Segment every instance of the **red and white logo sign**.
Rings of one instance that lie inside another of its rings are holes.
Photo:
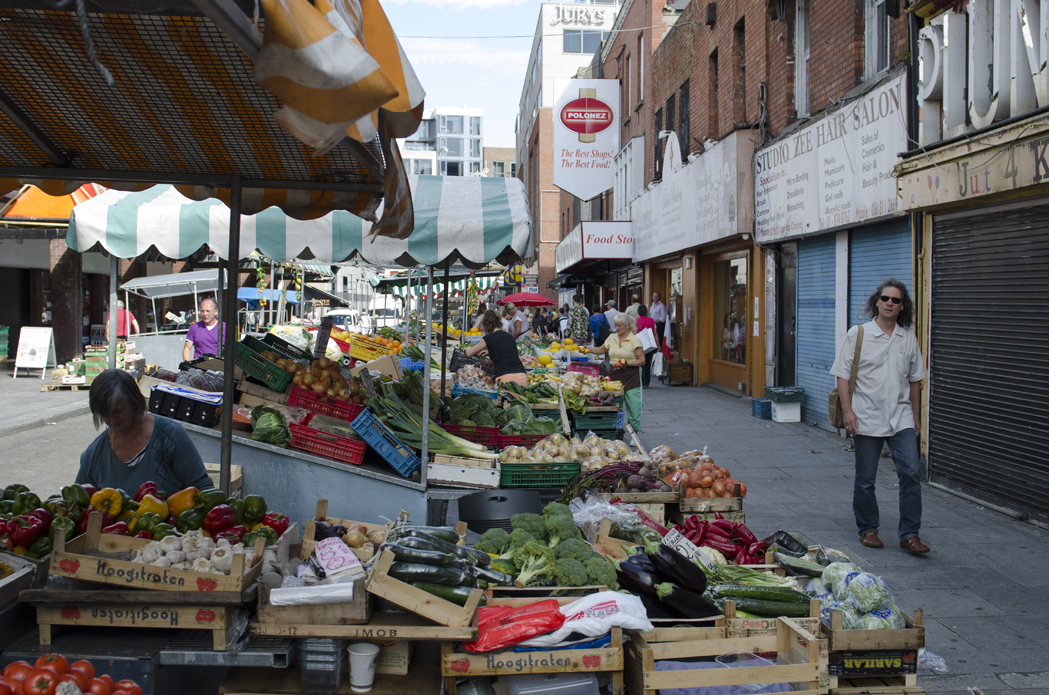
[[[595,98],[577,98],[564,105],[560,113],[560,119],[564,126],[575,133],[584,134],[595,134],[604,131],[613,124],[615,117],[614,111],[607,103]]]

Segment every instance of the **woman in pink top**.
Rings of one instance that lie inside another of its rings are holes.
[[[648,316],[648,311],[646,305],[639,305],[637,311],[638,317],[635,323],[635,330],[636,334],[640,334],[645,328],[651,328],[655,335],[655,321]],[[645,362],[642,369],[642,388],[648,388],[650,383],[651,367],[654,352],[647,352],[645,356]],[[659,336],[656,336],[658,346],[660,340]]]

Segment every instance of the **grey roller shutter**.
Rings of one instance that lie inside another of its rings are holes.
[[[1042,521],[1049,520],[1049,286],[1049,204],[1044,200],[933,218],[930,364],[929,467],[930,481]]]
[[[797,259],[796,360],[796,385],[806,388],[802,406],[802,420],[815,423],[824,428],[832,430],[827,413],[827,396],[834,387],[836,379],[828,372],[835,358],[835,279],[836,241],[834,233],[799,242]]]

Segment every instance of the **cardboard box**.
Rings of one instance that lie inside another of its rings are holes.
[[[399,642],[376,640],[372,642],[380,647],[376,663],[376,674],[407,675],[409,670],[409,666],[415,642],[411,641],[403,641]]]
[[[350,373],[356,379],[362,370],[377,371],[384,375],[389,376],[396,381],[401,381],[403,374],[399,360],[395,357],[391,355],[387,355],[357,367],[351,368]]]
[[[86,384],[86,378],[83,376],[62,376],[62,384]]]

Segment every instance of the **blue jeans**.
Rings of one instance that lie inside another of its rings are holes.
[[[890,437],[880,437],[860,435],[854,435],[855,471],[853,509],[859,533],[871,530],[877,531],[879,526],[879,510],[875,490],[875,481],[883,444],[887,443],[894,462],[899,480],[899,536],[900,542],[919,533],[922,513],[922,504],[919,474],[919,458],[916,434],[914,428],[908,428]]]

